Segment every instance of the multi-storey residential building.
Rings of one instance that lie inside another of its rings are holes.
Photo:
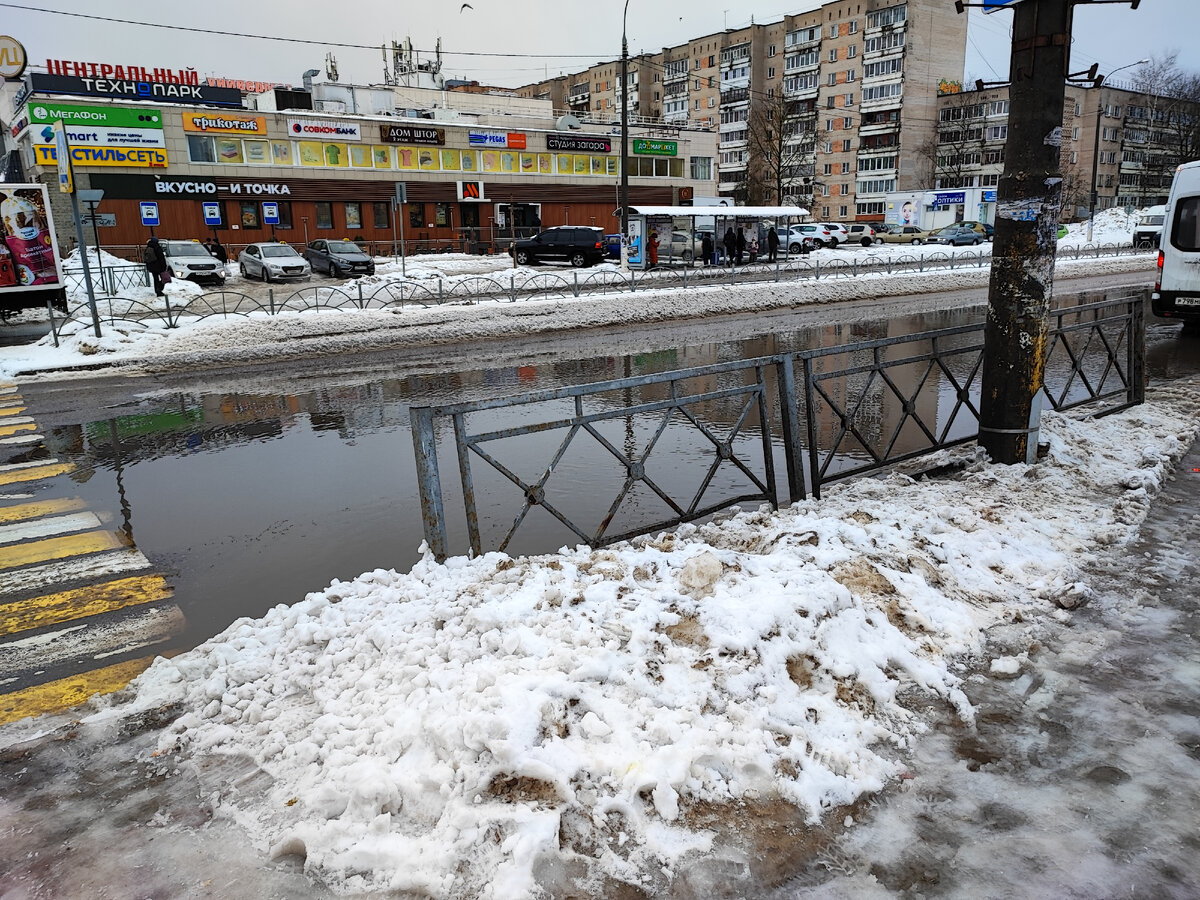
[[[888,192],[927,188],[929,144],[937,114],[938,82],[961,79],[965,61],[966,17],[953,14],[942,0],[834,0],[812,11],[701,37],[630,61],[631,81],[637,71],[638,91],[630,94],[630,113],[659,118],[665,125],[681,123],[715,127],[718,133],[718,191],[751,203],[796,202],[810,207],[819,218],[882,220]],[[787,164],[768,179],[755,150],[756,105],[782,104]],[[585,72],[516,89],[519,95],[555,99],[551,84],[596,83],[598,70],[619,67],[619,63],[603,63]]]

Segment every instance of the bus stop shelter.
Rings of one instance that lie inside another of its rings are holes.
[[[688,247],[697,247],[705,232],[710,232],[718,259],[723,254],[722,237],[729,228],[738,229],[753,225],[756,233],[762,232],[762,226],[779,227],[809,216],[810,210],[797,206],[678,206],[630,205],[628,209],[629,231],[628,238],[628,263],[631,268],[644,269],[649,265],[645,244],[651,233],[658,233],[661,245],[664,234],[670,236],[676,231],[688,235]],[[664,260],[661,252],[659,261],[675,261],[670,255]],[[677,222],[682,219],[688,220],[685,228]],[[621,212],[619,208],[615,214],[619,219]],[[693,251],[690,258],[697,256]]]

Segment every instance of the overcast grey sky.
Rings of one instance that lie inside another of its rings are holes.
[[[24,0],[18,5],[233,32],[370,45],[411,37],[415,48],[430,49],[442,38],[444,74],[512,87],[620,56],[622,0],[468,0],[471,8],[461,9],[462,0],[420,3],[415,0],[363,0],[342,4],[328,0],[206,0],[202,3],[167,0],[154,4],[133,0]],[[48,57],[160,67],[195,67],[203,75],[299,83],[303,70],[322,67],[327,48],[336,53],[342,80],[360,83],[380,81],[382,66],[380,51],[199,34],[77,18],[0,6],[0,30],[24,42],[33,64],[42,66]],[[1148,56],[1178,49],[1182,66],[1200,72],[1200,0],[1143,0],[1137,12],[1122,4],[1076,7],[1072,69],[1081,71],[1097,61],[1102,73]],[[724,0],[630,0],[627,24],[630,53],[653,52],[704,34],[749,24],[747,5]],[[970,10],[966,73],[945,73],[950,78],[1001,80],[1007,76],[1012,13]],[[754,6],[754,21],[764,23],[821,6],[820,0],[768,1]],[[512,54],[507,57],[460,55],[464,52]],[[946,16],[954,16],[953,0],[945,0]]]

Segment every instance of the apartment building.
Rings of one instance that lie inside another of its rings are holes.
[[[718,134],[717,185],[719,193],[749,203],[793,202],[810,207],[818,218],[883,220],[887,193],[928,188],[930,141],[938,120],[938,83],[961,79],[965,61],[966,17],[954,13],[943,0],[836,0],[812,11],[708,35],[630,61],[629,113],[664,124],[715,128]],[[618,62],[599,64],[584,72],[518,88],[519,95],[557,100],[558,94],[579,99],[569,107],[590,116],[620,118],[619,98],[578,86],[606,81],[599,73],[620,68]],[[764,178],[754,150],[755,105],[780,103],[788,161],[779,178]]]

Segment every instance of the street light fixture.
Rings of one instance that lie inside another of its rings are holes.
[[[621,156],[620,161],[621,177],[620,186],[621,228],[621,269],[628,271],[628,117],[627,112],[628,90],[627,82],[628,68],[628,50],[626,34],[626,22],[629,0],[625,0],[622,22],[622,43],[620,77],[621,107]]]
[[[1098,155],[1103,109],[1103,97],[1101,90],[1106,80],[1106,76],[1101,76],[1096,85],[1098,93],[1097,106],[1097,119],[1095,129],[1091,179],[1090,210],[1086,238],[1086,242],[1090,243],[1093,238],[1093,228],[1097,202],[1098,180]],[[1109,73],[1108,78],[1120,71],[1150,62],[1150,59],[1143,59],[1136,62],[1115,69]]]

